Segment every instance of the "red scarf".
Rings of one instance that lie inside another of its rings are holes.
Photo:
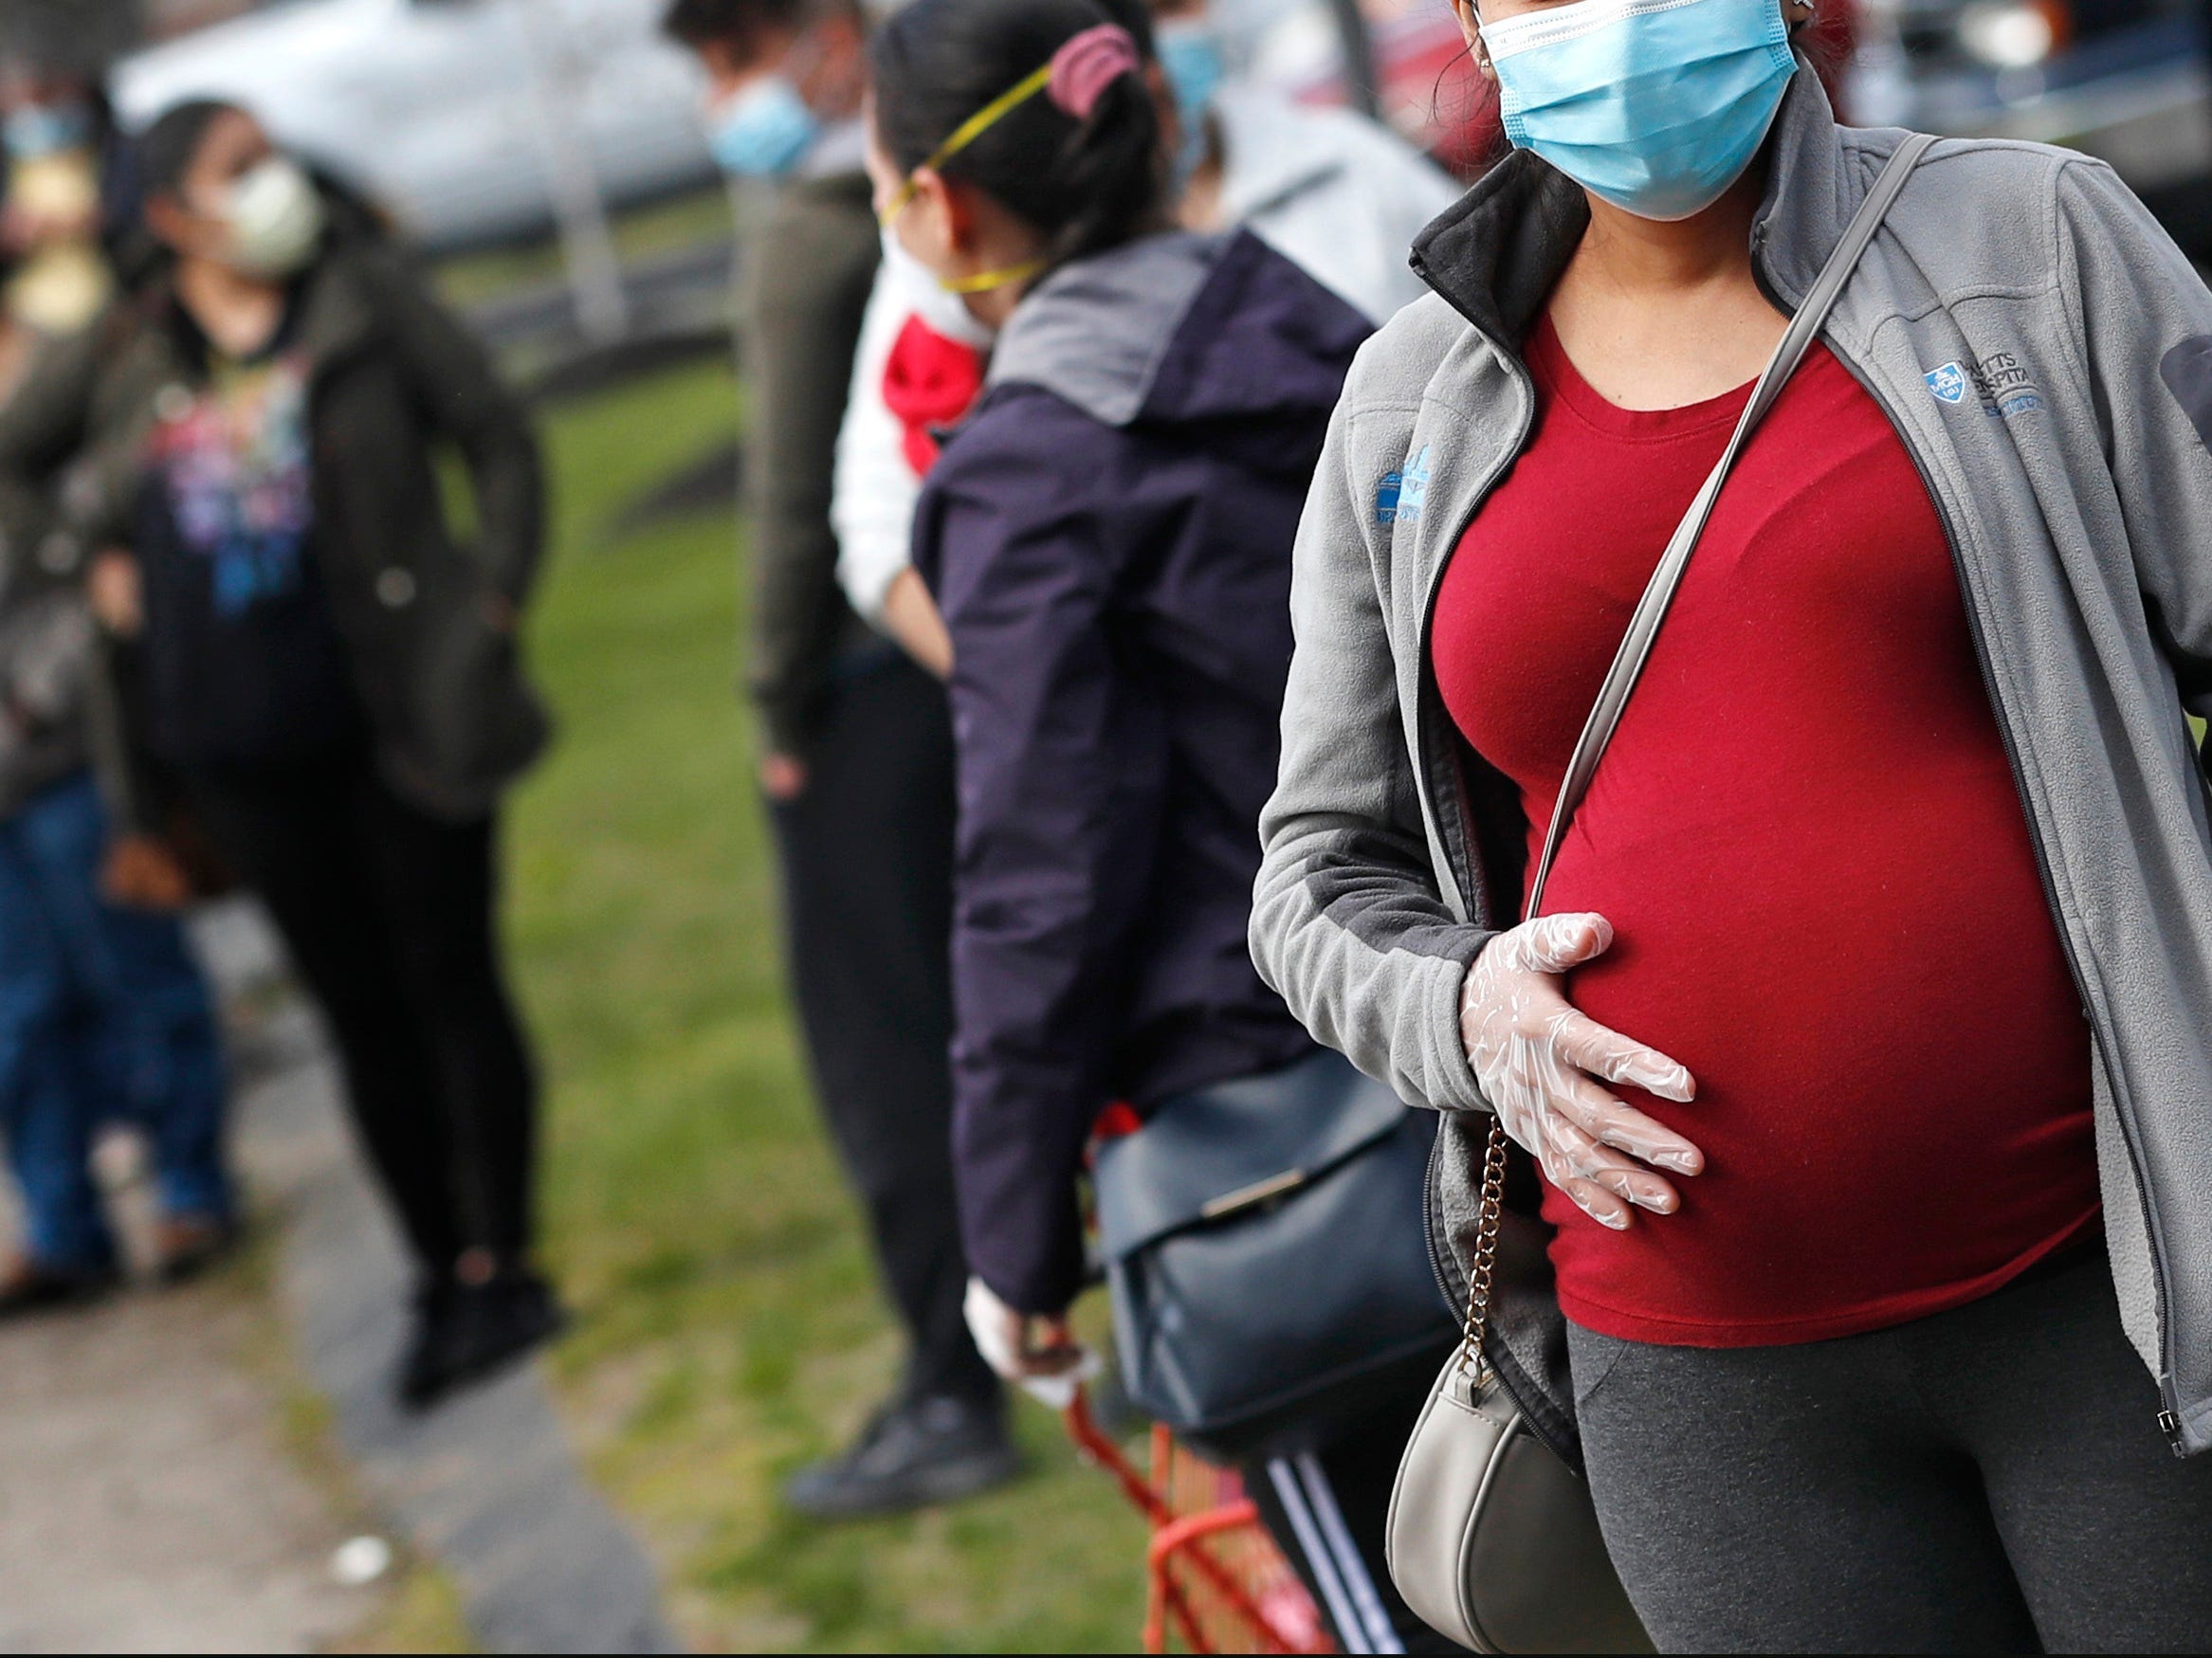
[[[916,316],[906,321],[887,362],[882,388],[886,405],[903,426],[903,453],[918,476],[927,475],[941,448],[938,434],[958,424],[971,409],[983,386],[984,358],[976,349],[938,334]]]

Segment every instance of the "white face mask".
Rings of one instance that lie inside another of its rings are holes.
[[[899,242],[893,230],[887,228],[882,232],[883,259],[887,280],[890,281],[908,310],[938,335],[978,351],[989,349],[995,341],[996,332],[976,319],[960,295],[946,290],[938,276]]]
[[[222,216],[229,234],[224,259],[242,275],[270,281],[290,277],[303,267],[317,251],[326,222],[324,207],[313,183],[297,164],[283,156],[273,156],[250,169],[230,186]]]

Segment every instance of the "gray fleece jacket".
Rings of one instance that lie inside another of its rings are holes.
[[[2212,1448],[2212,823],[2184,710],[2212,711],[2212,294],[2109,167],[2073,153],[2022,142],[1944,141],[1923,160],[1838,302],[1824,340],[1885,410],[1918,465],[1944,526],[2062,940],[2094,1034],[2094,1108],[2110,1250],[2125,1327],[2159,1383],[2159,1425],[2182,1454]],[[1456,1005],[1467,964],[1519,911],[1524,826],[1515,795],[1452,731],[1428,664],[1435,589],[1462,532],[1528,437],[1534,398],[1517,349],[1586,223],[1580,189],[1527,153],[1514,153],[1423,235],[1414,260],[1436,292],[1407,309],[1362,351],[1338,411],[1300,532],[1292,599],[1297,648],[1285,709],[1280,785],[1266,812],[1252,940],[1260,970],[1319,1038],[1447,1118],[1433,1175],[1432,1230],[1447,1288],[1465,1283],[1486,1106],[1461,1049]],[[1800,72],[1778,120],[1750,254],[1777,308],[1795,308],[1902,133],[1838,127],[1813,76]],[[1560,1322],[1536,1223],[1515,1216],[1505,1244],[1509,1284],[1493,1345],[1508,1387],[1564,1455],[1577,1451]]]

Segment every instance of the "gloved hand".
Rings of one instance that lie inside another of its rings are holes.
[[[970,1277],[963,1304],[965,1319],[979,1354],[996,1374],[1052,1409],[1063,1410],[1072,1402],[1077,1386],[1099,1370],[1096,1356],[1073,1339],[1065,1318],[1023,1314],[1003,1302],[978,1278]]]
[[[1662,1099],[1686,1102],[1694,1097],[1694,1084],[1687,1069],[1668,1057],[1596,1023],[1567,1002],[1558,976],[1604,954],[1614,939],[1610,922],[1595,914],[1566,914],[1527,921],[1492,938],[1471,966],[1461,996],[1461,1031],[1469,1062],[1508,1134],[1535,1156],[1547,1178],[1590,1216],[1618,1230],[1631,1226],[1631,1204],[1660,1214],[1674,1212],[1680,1200],[1672,1184],[1637,1162],[1693,1176],[1705,1164],[1698,1147],[1610,1094],[1598,1080],[1638,1086]]]

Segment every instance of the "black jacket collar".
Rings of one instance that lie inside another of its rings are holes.
[[[1417,274],[1479,329],[1504,346],[1517,346],[1569,260],[1589,220],[1582,189],[1531,152],[1515,149],[1417,238],[1411,262]],[[1751,237],[1754,261],[1772,293],[1792,306],[1813,282],[1872,181],[1862,170],[1846,166],[1839,129],[1817,76],[1801,66],[1789,84],[1766,149],[1769,182]]]
[[[278,347],[303,355],[313,377],[365,349],[378,332],[378,313],[373,291],[375,277],[367,267],[375,259],[396,256],[338,246],[326,248],[294,282]],[[147,320],[157,326],[175,354],[175,360],[194,375],[206,373],[209,350],[204,335],[180,306],[171,278],[165,274],[150,285],[140,300]]]

